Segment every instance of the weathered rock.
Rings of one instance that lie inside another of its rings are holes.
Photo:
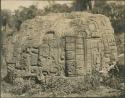
[[[114,33],[112,28],[109,19],[105,16],[97,14],[93,14],[84,12],[74,12],[70,13],[61,13],[51,14],[44,16],[39,16],[33,19],[25,21],[26,22],[22,24],[21,29],[17,34],[13,35],[13,39],[12,41],[13,43],[8,44],[8,47],[12,46],[11,52],[10,50],[9,52],[9,47],[6,56],[6,59],[10,61],[6,62],[9,64],[11,62],[16,63],[16,67],[21,65],[26,67],[20,70],[25,70],[26,74],[29,73],[28,76],[34,75],[38,76],[38,73],[32,72],[30,72],[30,68],[31,70],[33,66],[41,67],[41,69],[44,75],[60,75],[63,73],[64,76],[83,76],[87,74],[92,72],[93,68],[92,66],[96,66],[96,69],[101,69],[111,62],[113,62],[117,60],[117,50],[114,37]],[[14,70],[18,70],[20,69],[16,69]],[[14,58],[15,62],[13,60]]]

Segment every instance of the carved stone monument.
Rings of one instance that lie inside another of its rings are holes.
[[[12,37],[12,42],[7,45],[6,63],[8,64],[8,70],[9,76],[15,77],[16,78],[12,78],[11,77],[12,81],[18,77],[24,78],[31,77],[37,77],[39,81],[40,80],[45,79],[42,77],[47,76],[53,76],[76,77],[80,76],[84,77],[87,73],[91,74],[93,68],[98,71],[102,70],[104,68],[108,65],[117,61],[117,50],[115,41],[113,27],[112,29],[111,24],[109,20],[106,16],[102,15],[98,15],[85,12],[73,12],[71,13],[63,13],[49,14],[45,16],[37,16],[36,18],[28,20],[23,23],[19,32]],[[12,75],[9,73],[13,73]]]

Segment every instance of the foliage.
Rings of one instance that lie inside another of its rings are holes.
[[[31,19],[35,17],[37,13],[37,7],[34,5],[29,6],[28,8],[24,7],[20,7],[20,9],[15,11],[15,15],[22,21],[24,21],[28,19]]]
[[[74,4],[73,2],[73,7],[75,11],[83,11],[88,9],[89,6],[90,11],[92,9],[92,5],[91,0],[75,0]]]
[[[59,13],[66,12],[71,12],[71,8],[65,4],[60,5],[62,4],[53,4],[53,5],[45,7],[44,10],[45,13],[43,14],[54,13],[58,13],[61,12]]]
[[[54,79],[50,79],[47,84],[47,90],[51,91],[51,93],[52,91],[54,96],[61,95],[66,95],[71,94],[71,93],[73,89],[71,86],[70,81],[71,80],[67,80],[69,79],[58,77],[60,78]]]
[[[29,84],[23,83],[25,84],[16,85],[15,84],[11,90],[10,88],[10,93],[12,93],[16,95],[20,95],[27,92],[31,89]]]
[[[19,9],[15,10],[15,14],[13,15],[10,14],[13,13],[9,10],[2,10],[1,12],[1,16],[2,24],[3,26],[8,25],[11,29],[19,31],[20,29],[20,25],[21,27],[22,22],[26,21],[27,19],[31,19],[35,17],[37,14],[38,16],[38,11],[39,11],[35,5],[32,5],[28,7],[29,8],[23,7],[21,6]]]
[[[116,44],[118,48],[117,47],[118,53],[119,54],[124,54],[125,53],[124,48],[125,41],[124,36],[125,36],[125,32],[119,32],[115,34],[115,36]],[[124,62],[124,61],[125,60],[121,61]]]
[[[6,30],[7,23],[8,24],[10,24],[11,11],[9,10],[3,9],[5,10],[1,10],[1,14],[0,19],[1,17],[1,26],[4,26]]]
[[[18,31],[19,30],[22,23],[23,22],[28,19],[30,19],[34,18],[37,14],[37,7],[34,5],[29,6],[28,8],[24,7],[20,7],[20,9],[16,10],[15,13],[15,27]]]
[[[99,77],[99,73],[95,70],[93,68],[92,73],[93,74],[88,74],[84,76],[80,77],[62,77],[52,78],[47,82],[46,86],[46,90],[52,92],[54,96],[63,95],[61,96],[72,94],[76,93],[74,94],[78,94],[82,95],[80,94],[85,94],[85,92],[91,89],[95,89],[94,90],[98,88],[100,84]]]
[[[117,5],[113,3],[109,4],[105,3],[104,4],[96,5],[92,12],[97,14],[101,14],[105,15],[109,17],[113,27],[115,31],[115,33],[118,32],[125,32],[125,27],[124,29],[125,25],[125,9],[124,5]]]

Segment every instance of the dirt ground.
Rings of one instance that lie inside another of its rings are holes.
[[[58,95],[54,97],[117,97],[122,96],[122,98],[125,98],[125,92],[120,90],[113,89],[109,87],[100,86],[100,87],[95,90],[90,90],[86,92],[80,93],[82,94],[78,94],[76,93],[67,95],[61,96]],[[10,98],[12,97],[13,98],[24,96],[27,97],[25,96],[29,96],[27,93],[27,92],[18,96],[19,95],[15,95],[11,93],[10,92],[9,90],[13,88],[13,86],[3,81],[2,84],[1,98],[7,98],[5,97]],[[51,92],[46,93],[48,92],[38,92],[40,93],[36,93],[29,97],[42,97],[40,96],[45,97],[53,97]]]

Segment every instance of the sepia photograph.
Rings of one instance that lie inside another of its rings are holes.
[[[54,98],[59,97],[75,97],[73,98],[82,97],[84,98],[89,97],[101,97],[106,98],[110,97],[125,98],[125,48],[125,5],[125,0],[1,0],[0,23],[1,28],[0,37],[0,56],[1,78],[0,82],[1,84],[1,98],[31,98],[35,97],[40,98],[50,97]]]

